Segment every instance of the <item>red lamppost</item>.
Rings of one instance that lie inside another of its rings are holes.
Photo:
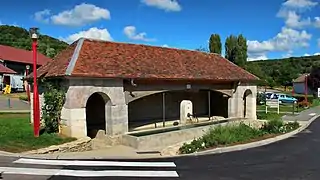
[[[30,28],[30,33],[32,40],[33,61],[33,115],[34,131],[34,135],[35,137],[39,137],[40,123],[40,117],[39,98],[37,82],[37,46],[38,32],[38,28]]]
[[[27,81],[26,85],[27,84],[26,88],[28,100],[29,104],[30,102],[30,93],[29,84]],[[30,65],[26,65],[26,77],[27,77],[29,73]]]

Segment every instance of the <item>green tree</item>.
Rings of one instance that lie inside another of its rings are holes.
[[[235,52],[237,44],[237,37],[233,35],[231,35],[227,37],[225,43],[225,58],[234,63],[235,63]]]
[[[247,45],[246,38],[242,35],[237,36],[231,35],[228,37],[227,38],[225,44],[225,49],[226,53],[225,57],[232,62],[239,66],[243,68],[245,68],[246,63],[247,59]]]
[[[247,48],[248,50],[247,42],[246,38],[241,34],[237,37],[237,43],[235,55],[235,63],[241,67],[245,67],[247,60],[248,56],[247,55]]]
[[[0,25],[0,44],[3,45],[10,46],[18,48],[27,50],[31,50],[31,39],[29,33],[26,29],[20,27],[5,25]],[[40,34],[39,39],[38,48],[39,52],[47,56],[52,58],[53,57],[58,53],[65,49],[68,45],[67,43],[52,37],[46,35]]]
[[[222,47],[221,40],[220,36],[217,34],[213,34],[210,36],[209,43],[209,49],[211,53],[216,53],[221,55],[222,51]]]

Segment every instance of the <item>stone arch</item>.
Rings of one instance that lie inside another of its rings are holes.
[[[255,102],[254,103],[255,99],[253,93],[250,89],[246,89],[244,92],[243,97],[243,117],[245,118],[249,118],[253,116],[253,111],[255,111],[255,106],[253,106]]]
[[[104,133],[106,133],[107,127],[107,123],[110,122],[111,114],[111,100],[107,94],[100,92],[96,92],[92,94],[91,94],[87,100],[86,105],[86,122],[87,136],[92,137],[90,138],[95,138],[97,134],[100,130],[104,131]]]

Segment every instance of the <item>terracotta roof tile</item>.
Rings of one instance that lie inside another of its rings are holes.
[[[17,73],[13,70],[7,67],[0,63],[0,73],[3,74],[15,74]]]
[[[0,45],[0,59],[8,61],[23,63],[29,64],[33,64],[32,51],[29,51],[9,46]],[[42,65],[52,60],[51,59],[38,52],[38,57],[37,62],[38,65]]]
[[[244,81],[258,80],[258,78],[227,60],[219,55],[210,53],[206,53],[195,51],[177,49],[142,45],[121,43],[84,39],[74,67],[71,76],[86,77],[117,78],[133,78],[160,79],[171,80],[175,79],[194,80],[207,80],[230,81],[235,81],[239,80]],[[66,76],[66,64],[70,62],[70,55],[73,54],[69,51],[75,50],[75,43],[66,50],[58,55],[55,60],[42,67],[39,68],[39,72],[47,72],[46,77],[59,76]]]
[[[309,75],[309,73],[306,73],[301,75],[292,82],[296,83],[305,82],[305,76]]]

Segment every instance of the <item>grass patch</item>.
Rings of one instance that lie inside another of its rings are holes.
[[[292,112],[293,110],[292,104],[288,105],[280,105],[279,109],[281,113],[282,112]],[[294,112],[300,112],[306,109],[304,108],[299,108],[298,109],[297,104],[294,109]],[[265,109],[265,105],[257,105],[257,110],[261,110],[265,111],[266,107]],[[277,111],[277,109],[275,108],[269,108],[268,106],[268,111]]]
[[[251,142],[272,137],[276,136],[280,134],[287,133],[296,129],[300,126],[299,123],[295,122],[284,123],[283,121],[278,119],[274,119],[267,122],[263,124],[262,128],[254,128],[250,126],[243,123],[236,125],[228,125],[222,126],[222,125],[215,127],[207,132],[206,134],[199,138],[194,140],[190,143],[185,143],[179,150],[180,154],[187,154],[197,152],[208,149],[216,148],[216,147],[240,144]]]
[[[32,150],[47,147],[52,145],[56,145],[68,142],[75,140],[74,138],[64,137],[57,134],[50,134],[44,133],[38,138],[33,137],[33,128],[30,122],[30,114],[22,113],[17,114],[9,113],[2,113],[0,116],[0,150],[11,152],[20,152]]]
[[[271,113],[267,112],[269,113],[262,112],[258,112],[256,113],[257,115],[257,119],[266,120],[280,120],[283,115],[284,114]]]
[[[27,93],[25,92],[19,92],[15,93],[5,94],[0,95],[3,96],[13,98],[27,97]]]

